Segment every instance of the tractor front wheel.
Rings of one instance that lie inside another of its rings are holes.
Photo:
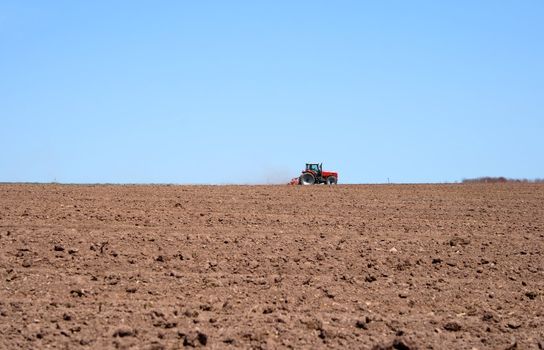
[[[334,176],[329,176],[328,178],[327,176],[326,183],[329,185],[333,185],[337,184],[337,178]]]
[[[310,185],[315,183],[315,178],[313,174],[309,173],[305,173],[301,175],[299,180],[301,185]]]

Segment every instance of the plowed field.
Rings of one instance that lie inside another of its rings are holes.
[[[4,184],[0,186],[0,348],[176,349],[185,347],[242,348],[480,349],[542,349],[544,345],[544,184],[407,185],[264,186],[108,186]]]

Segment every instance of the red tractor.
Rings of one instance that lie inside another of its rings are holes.
[[[305,170],[303,170],[301,175],[297,178],[294,178],[291,182],[291,184],[309,185],[314,184],[327,184],[332,185],[337,184],[338,178],[338,173],[330,171],[322,171],[322,163],[307,163]]]

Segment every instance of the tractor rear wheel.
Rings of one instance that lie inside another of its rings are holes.
[[[310,185],[315,183],[315,178],[313,174],[309,173],[304,173],[300,176],[300,180],[299,180],[301,185]]]
[[[333,185],[337,184],[337,178],[334,176],[329,176],[328,178],[327,176],[326,183],[329,185]]]

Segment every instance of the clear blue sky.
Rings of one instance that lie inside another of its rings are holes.
[[[441,182],[486,175],[529,178],[544,177],[544,1],[110,1],[37,1],[1,0],[0,11],[0,181],[77,182],[255,183],[282,182],[298,174],[306,161],[323,161],[327,169],[339,171],[341,183],[397,182]]]

